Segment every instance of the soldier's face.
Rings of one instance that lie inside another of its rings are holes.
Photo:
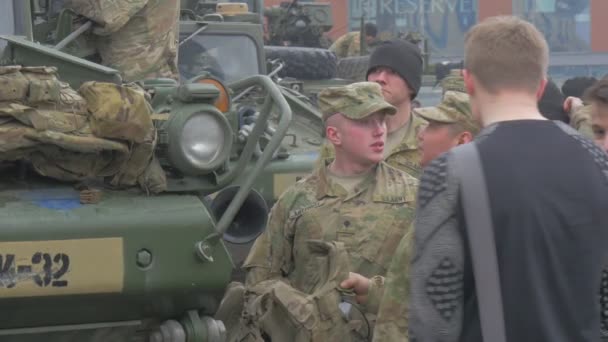
[[[365,165],[378,163],[383,160],[387,131],[385,118],[385,114],[377,112],[361,120],[352,120],[345,118],[338,129],[340,134],[339,148],[336,149],[336,153],[343,153],[345,158],[355,163]]]
[[[421,153],[421,166],[425,167],[427,165],[434,159],[443,153],[448,151],[459,144],[459,138],[457,134],[455,134],[450,124],[447,124],[430,121],[428,125],[419,132],[418,137],[419,146]]]
[[[594,138],[595,143],[608,153],[608,105],[603,104],[593,103],[592,106],[592,127]]]
[[[411,92],[406,82],[393,69],[386,67],[376,67],[369,74],[367,80],[371,82],[376,82],[381,86],[384,99],[393,106],[398,107],[404,103],[409,102],[411,97],[410,94]]]

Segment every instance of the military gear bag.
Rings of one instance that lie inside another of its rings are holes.
[[[122,86],[106,83],[86,82],[81,89],[88,102],[79,94],[57,78],[57,70],[53,67],[32,67],[6,66],[0,68],[0,82],[5,83],[0,93],[0,161],[27,160],[39,174],[64,181],[80,181],[108,177],[111,185],[120,187],[138,185],[148,192],[158,193],[166,189],[166,180],[164,172],[153,156],[156,142],[156,131],[152,123],[152,111],[142,90],[134,86]]]
[[[305,293],[293,287],[282,279],[272,279],[263,281],[245,290],[244,306],[239,325],[231,335],[228,341],[264,341],[267,337],[272,341],[320,342],[325,341],[351,341],[352,331],[360,326],[359,322],[349,321],[340,307],[344,297],[338,285],[348,276],[349,264],[349,259],[344,246],[341,242],[327,242],[316,240],[311,240],[307,242],[311,252],[310,262],[315,264],[319,271],[320,279],[317,286],[309,293]]]

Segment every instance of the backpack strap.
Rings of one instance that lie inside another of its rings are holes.
[[[485,178],[476,143],[472,142],[459,146],[453,150],[455,173],[460,183],[460,195],[466,223],[466,233],[468,238],[473,268],[483,340],[487,342],[506,342],[506,333],[504,323],[504,317],[494,233]]]

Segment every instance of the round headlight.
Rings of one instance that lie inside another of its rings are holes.
[[[218,168],[229,158],[233,139],[233,133],[230,125],[224,115],[216,109],[209,106],[206,110],[192,113],[179,113],[169,122],[169,158],[173,165],[186,174],[199,175],[211,172]]]

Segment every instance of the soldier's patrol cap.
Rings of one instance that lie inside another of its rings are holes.
[[[457,91],[446,91],[442,101],[439,105],[431,107],[426,107],[415,109],[416,113],[428,121],[448,124],[457,123],[474,135],[480,131],[481,127],[478,121],[474,119],[470,105],[468,94]]]
[[[344,86],[327,88],[320,92],[318,96],[318,104],[323,116],[323,122],[333,115],[339,113],[353,120],[359,120],[364,118],[379,111],[389,115],[394,115],[397,109],[385,101],[382,94],[380,85],[374,82],[359,82]]]

